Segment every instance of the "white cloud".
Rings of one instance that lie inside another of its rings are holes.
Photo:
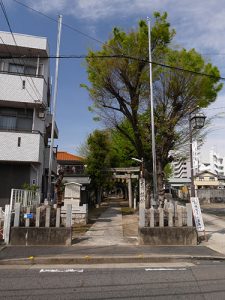
[[[117,20],[121,18],[130,18],[130,28],[133,21],[132,17],[138,17],[151,16],[152,12],[157,11],[167,11],[169,14],[169,19],[176,29],[178,41],[182,42],[185,46],[216,50],[216,51],[225,47],[225,39],[222,38],[225,31],[225,0],[152,0],[77,0],[27,0],[27,2],[35,8],[48,13],[61,13],[65,15],[71,15],[78,19],[86,20],[91,25],[98,25],[99,22],[103,22],[108,20],[113,21],[115,26]]]
[[[95,35],[95,28],[100,28],[100,26],[104,26],[105,22],[114,26],[118,24],[120,19],[127,20],[127,27],[132,27],[137,24],[137,19],[151,16],[154,11],[168,12],[168,18],[171,24],[176,30],[177,33],[175,43],[186,48],[195,48],[202,53],[210,54],[207,58],[211,59],[213,63],[219,66],[222,76],[225,77],[224,56],[214,56],[213,53],[225,53],[225,40],[224,36],[225,30],[225,0],[145,0],[38,0],[26,0],[29,5],[46,13],[63,14],[64,16],[69,15],[86,23],[86,30],[89,30],[91,35]],[[221,149],[225,149],[225,143],[224,138],[219,138],[223,135],[225,125],[223,119],[213,121],[212,126],[218,130],[210,133],[203,148],[203,153],[206,153],[212,146],[217,145]],[[214,105],[218,107],[224,107],[225,94],[220,96]],[[208,110],[209,115],[214,111]],[[216,109],[215,113],[219,112]]]

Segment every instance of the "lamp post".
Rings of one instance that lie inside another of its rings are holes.
[[[190,150],[190,158],[191,176],[191,197],[195,197],[195,192],[194,179],[193,160],[192,141],[192,130],[195,129],[200,129],[203,127],[204,127],[206,116],[202,113],[197,113],[193,114],[193,113],[196,109],[196,108],[190,112],[189,115],[189,132]]]
[[[141,160],[136,158],[131,158],[131,159],[140,163],[141,163],[141,170],[140,174],[141,176],[139,177],[143,178],[144,176],[144,159],[142,158]]]
[[[152,73],[152,63],[151,44],[151,29],[150,18],[147,18],[148,28],[149,49],[149,78],[150,94],[150,98],[151,118],[151,128],[152,142],[152,160],[153,168],[152,166],[153,178],[153,199],[158,205],[158,196],[157,177],[156,158],[155,138],[155,133],[154,114],[154,109],[153,92]],[[151,203],[151,207],[152,205],[154,203]]]

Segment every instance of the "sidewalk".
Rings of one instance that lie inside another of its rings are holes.
[[[119,202],[114,201],[110,203],[109,207],[97,220],[95,224],[81,237],[75,238],[75,244],[69,247],[63,246],[8,246],[0,249],[0,265],[7,264],[88,264],[123,263],[170,262],[180,260],[184,261],[196,259],[225,259],[225,256],[209,248],[207,244],[196,246],[158,246],[136,245],[125,236],[123,230],[123,219]],[[129,224],[134,227],[138,225],[133,220],[131,214],[131,223],[126,218],[126,226]]]
[[[206,246],[213,250],[225,255],[225,218],[220,217],[212,214],[209,214],[203,213],[203,221],[204,219],[206,233],[208,240],[207,242],[205,241],[202,242],[201,245]]]
[[[77,238],[75,242],[82,246],[96,246],[119,245],[128,245],[124,238],[123,234],[121,209],[116,202],[112,202],[107,210],[101,214],[101,215],[97,220],[95,224],[88,230],[82,238]]]

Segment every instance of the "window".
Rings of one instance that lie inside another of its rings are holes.
[[[14,116],[8,116],[0,115],[0,129],[15,130],[16,128],[16,117]]]
[[[29,75],[34,75],[35,77],[36,73],[36,67],[32,66],[24,66],[24,74]]]
[[[1,107],[0,110],[0,130],[7,130],[12,131],[10,130],[17,131],[15,130],[22,131],[26,131],[31,132],[32,130],[33,116],[33,110],[29,109],[24,109],[18,108],[12,109],[14,108]]]
[[[9,70],[8,68],[9,73],[15,73],[29,75],[36,76],[37,66],[35,65],[30,65],[12,64],[10,62],[9,66]],[[43,69],[43,65],[39,65],[38,75],[42,75]]]
[[[9,72],[12,73],[18,73],[23,74],[24,72],[24,67],[23,65],[15,64],[9,64]]]

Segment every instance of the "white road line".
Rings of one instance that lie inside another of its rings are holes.
[[[59,269],[42,269],[41,268],[40,273],[83,273],[83,269],[67,269],[63,270]]]
[[[145,271],[181,271],[188,270],[186,268],[145,268]]]

